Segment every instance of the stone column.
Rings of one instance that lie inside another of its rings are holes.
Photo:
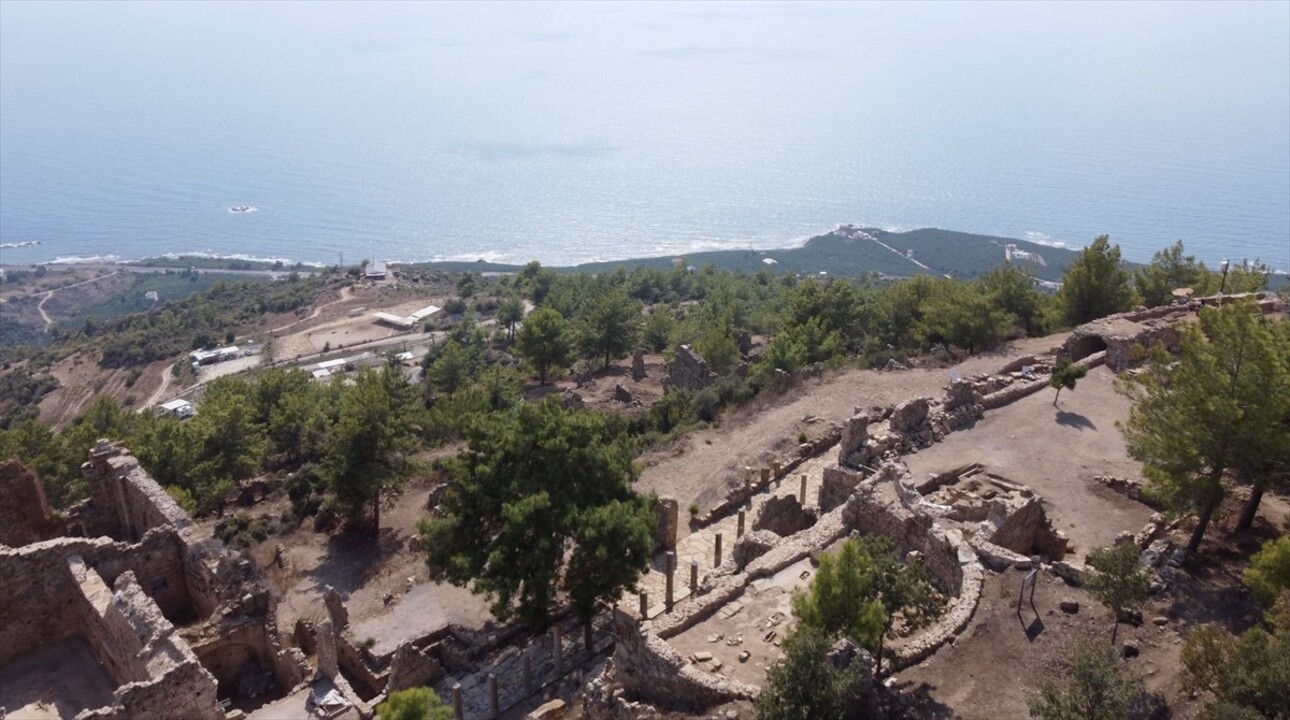
[[[315,639],[317,658],[318,672],[325,677],[334,678],[338,673],[338,661],[336,643],[336,635],[332,621],[328,619],[318,623],[315,628]]]
[[[720,566],[722,558],[722,533],[715,533],[714,552],[714,556],[713,563],[714,567]]]
[[[531,649],[526,649],[522,655],[522,675],[523,685],[526,693],[531,691],[533,678],[532,671],[532,654]]]
[[[646,621],[648,618],[648,593],[642,590],[639,594],[639,607],[641,619]]]
[[[744,489],[746,495],[751,496],[752,490],[752,480],[755,471],[751,468],[746,468],[746,472],[744,478]]]
[[[464,720],[463,695],[462,685],[456,682],[452,687],[453,708],[455,720]]]
[[[801,474],[800,483],[799,504],[804,508],[807,504],[807,474]]]
[[[690,589],[692,595],[697,595],[698,585],[698,561],[692,560],[690,564]]]
[[[496,674],[490,672],[487,677],[487,681],[489,697],[490,707],[493,716],[497,716],[500,712],[500,707],[498,681]]]
[[[738,511],[737,518],[736,538],[741,538],[745,531],[746,512],[742,509]]]
[[[665,566],[666,570],[665,583],[665,603],[666,611],[671,613],[674,603],[674,577],[676,562],[674,551],[668,551],[665,555]]]
[[[767,467],[763,467],[760,469],[761,477],[761,481],[764,483],[769,483],[770,477],[771,469]]]
[[[773,464],[773,473],[774,477],[779,478],[782,472],[782,465],[778,461]]]
[[[558,624],[552,627],[553,639],[553,656],[555,669],[557,676],[562,676],[564,671],[563,662],[562,635],[562,629]]]

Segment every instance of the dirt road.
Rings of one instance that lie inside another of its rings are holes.
[[[47,334],[53,321],[44,309],[45,303],[52,297],[55,292],[95,282],[119,274],[120,271],[112,271],[114,272],[102,276],[56,288],[46,291],[37,308],[45,324],[45,331]]]

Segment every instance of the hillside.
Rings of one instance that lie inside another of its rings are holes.
[[[554,268],[561,271],[598,272],[638,268],[666,269],[674,266],[677,257],[683,257],[687,265],[694,267],[712,266],[722,269],[754,273],[764,269],[813,275],[821,273],[844,276],[872,273],[901,277],[919,274],[930,274],[973,277],[998,266],[1005,258],[1005,245],[1011,244],[1024,251],[1041,255],[1047,266],[1034,265],[1032,273],[1042,280],[1059,281],[1064,268],[1078,255],[1077,251],[1040,245],[1021,240],[934,229],[923,229],[906,232],[891,232],[878,229],[843,226],[831,232],[811,238],[801,247],[764,250],[726,250],[580,264],[576,266]],[[490,263],[428,263],[424,267],[454,271],[469,270],[501,272],[518,270],[519,266]],[[904,255],[913,249],[912,260]]]

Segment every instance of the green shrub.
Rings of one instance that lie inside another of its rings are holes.
[[[1243,573],[1244,582],[1264,606],[1271,606],[1279,594],[1290,587],[1290,536],[1283,536],[1263,544],[1262,549],[1251,558],[1251,565]]]
[[[387,700],[377,707],[377,716],[379,720],[451,720],[454,714],[430,688],[418,687],[392,693]]]

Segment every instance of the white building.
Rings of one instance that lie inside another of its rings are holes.
[[[181,419],[191,417],[195,414],[195,408],[189,401],[181,399],[175,399],[159,405],[164,414],[170,415]]]

